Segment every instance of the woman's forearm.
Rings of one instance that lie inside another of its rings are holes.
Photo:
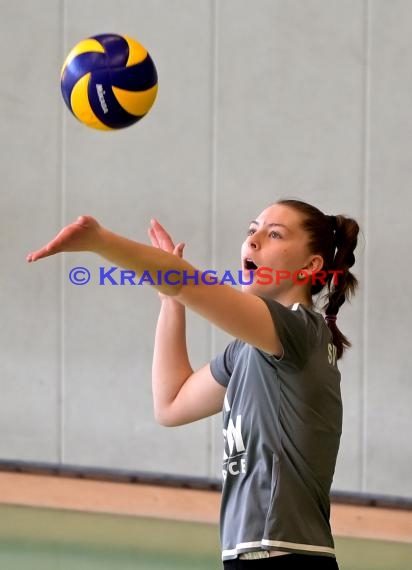
[[[138,277],[147,272],[151,274],[157,290],[164,295],[173,296],[179,293],[184,283],[184,276],[195,275],[196,269],[182,258],[157,248],[130,240],[112,232],[104,228],[100,228],[100,238],[94,251],[107,260],[122,268],[134,271]],[[168,279],[167,272],[170,271],[173,272]],[[159,280],[159,271],[161,277]]]
[[[158,423],[167,423],[167,412],[185,382],[193,372],[189,360],[186,343],[185,307],[172,298],[164,297],[162,303],[156,329],[152,369],[152,386],[155,416]]]

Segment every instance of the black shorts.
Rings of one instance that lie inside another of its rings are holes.
[[[339,570],[336,558],[327,556],[296,554],[292,553],[287,555],[258,559],[247,560],[238,558],[233,560],[224,561],[224,570],[254,570],[255,568],[271,570],[303,570],[311,568],[316,568],[316,570]]]

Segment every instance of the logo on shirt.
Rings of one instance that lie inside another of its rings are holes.
[[[238,414],[234,422],[230,416],[226,429],[223,429],[223,434],[225,442],[223,456],[223,468],[222,473],[224,481],[228,475],[236,476],[242,473],[246,473],[246,450],[242,433],[242,415]],[[226,396],[225,398],[224,405],[226,413],[230,411],[230,406]]]

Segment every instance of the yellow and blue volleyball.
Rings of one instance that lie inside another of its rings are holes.
[[[152,106],[156,98],[158,87],[158,77],[155,65],[145,47],[129,36],[114,34],[101,34],[80,41],[69,53],[62,67],[61,74],[61,91],[66,105],[76,118],[84,124],[95,129],[108,130],[121,129],[132,125],[144,117]]]

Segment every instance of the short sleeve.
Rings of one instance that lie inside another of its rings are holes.
[[[225,387],[227,387],[234,368],[235,361],[239,348],[240,342],[239,340],[235,340],[229,344],[224,351],[211,360],[210,365],[210,369],[213,376],[218,383]]]
[[[308,358],[312,326],[308,320],[305,311],[300,310],[298,305],[291,309],[274,300],[263,297],[261,297],[266,304],[270,312],[280,341],[283,347],[283,355],[278,361],[300,368],[304,365]]]

